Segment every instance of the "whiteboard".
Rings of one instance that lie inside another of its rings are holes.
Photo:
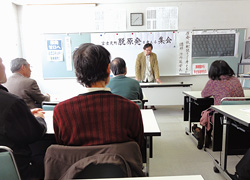
[[[171,75],[177,75],[177,66],[176,62],[177,57],[176,48],[172,48],[170,49],[153,49],[153,52],[156,53],[158,60],[160,75],[160,76]],[[134,49],[124,50],[120,50],[113,48],[107,47],[106,49],[111,53],[111,57],[112,61],[115,57],[120,57],[124,59],[126,63],[127,69],[127,76],[135,77],[135,66],[137,55],[143,51],[143,49]]]
[[[100,33],[92,33],[91,36],[91,41],[92,43],[102,45],[110,52],[111,56],[111,60],[112,60],[117,57],[123,58],[125,60],[127,67],[127,76],[134,77],[135,75],[135,69],[136,59],[138,54],[144,51],[143,48],[144,42],[143,40],[139,46],[134,45],[129,47],[127,46],[119,46],[121,47],[114,46],[110,46],[102,44],[101,41],[107,41],[107,39],[102,39],[102,34],[100,37]],[[153,51],[157,56],[160,74],[160,76],[178,75],[177,72],[177,49],[175,45],[175,43],[169,47],[165,46],[154,45],[152,42],[153,46]],[[167,32],[157,32],[161,35],[162,35]],[[173,38],[175,42],[177,42],[176,41],[175,32]],[[140,34],[139,36],[145,32],[137,32],[138,34],[136,35]],[[113,38],[114,34],[114,33],[108,37]],[[142,35],[140,39],[143,39]],[[128,34],[127,32],[126,37]]]

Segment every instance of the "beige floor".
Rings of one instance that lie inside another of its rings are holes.
[[[164,176],[187,175],[201,175],[206,180],[224,180],[225,178],[219,173],[214,173],[213,168],[214,167],[212,159],[207,152],[202,150],[198,150],[195,143],[189,136],[185,134],[185,127],[187,127],[188,123],[183,121],[183,111],[181,106],[159,106],[154,112],[159,126],[161,131],[161,137],[154,137],[153,150],[154,150],[152,159],[150,159],[150,168],[149,172],[150,176]],[[235,171],[234,167],[241,157],[236,156],[230,156],[228,160],[228,169],[231,173]],[[219,153],[212,155],[219,157]]]

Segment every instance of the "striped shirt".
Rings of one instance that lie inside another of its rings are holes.
[[[58,144],[69,145],[73,146],[98,145],[132,141],[136,141],[141,148],[143,144],[144,134],[143,125],[141,113],[139,107],[134,103],[120,96],[112,94],[108,91],[96,91],[82,94],[62,102],[57,105],[54,110],[53,121],[55,136]]]

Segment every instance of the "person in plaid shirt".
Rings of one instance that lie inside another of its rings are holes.
[[[73,54],[73,58],[76,76],[79,83],[86,87],[84,93],[62,102],[57,105],[54,110],[53,121],[55,136],[56,139],[59,144],[73,146],[84,146],[99,145],[133,141],[137,142],[142,149],[144,138],[144,131],[141,113],[139,108],[135,103],[120,96],[112,94],[109,88],[104,87],[109,83],[110,77],[110,53],[103,47],[99,45],[95,45],[90,43],[86,43],[81,45]]]

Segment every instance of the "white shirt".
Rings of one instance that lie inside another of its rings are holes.
[[[84,90],[83,94],[91,92],[100,91],[110,91],[110,88],[84,88]]]
[[[150,82],[153,82],[154,80],[154,78],[151,71],[150,60],[150,55],[145,55],[146,59],[146,68],[144,76],[144,80],[142,81],[148,82],[146,81]]]

